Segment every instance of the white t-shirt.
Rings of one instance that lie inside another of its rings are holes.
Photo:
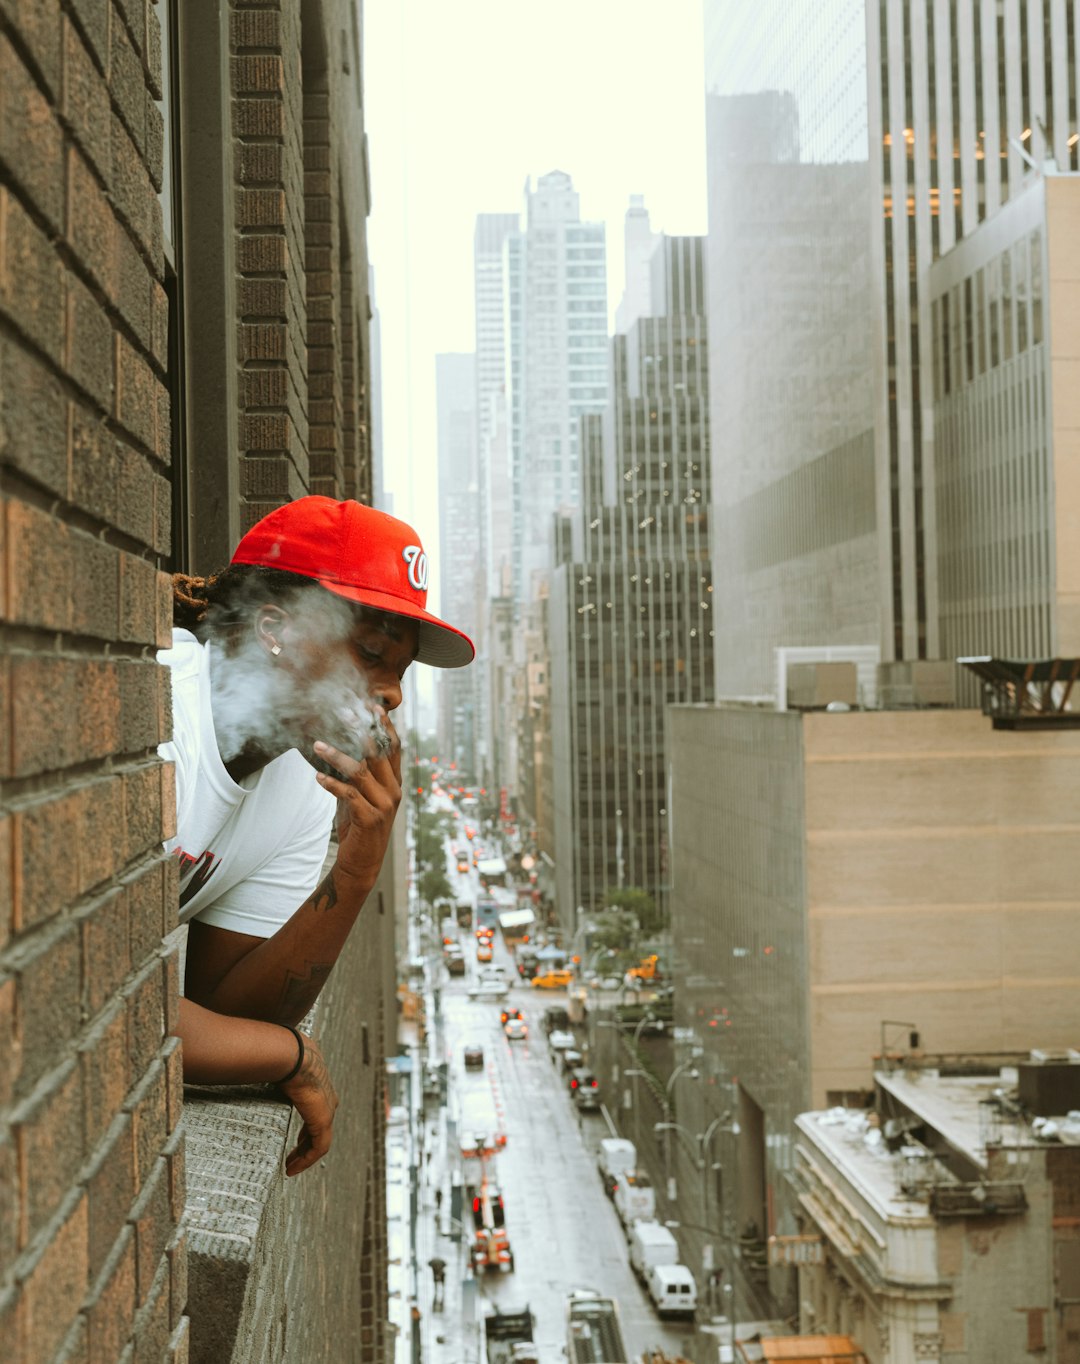
[[[210,645],[203,646],[190,631],[175,629],[172,649],[159,651],[158,660],[171,671],[174,737],[158,748],[162,758],[175,763],[177,796],[177,834],[164,845],[180,859],[180,921],[196,917],[203,923],[254,936],[269,937],[298,909],[318,884],[325,859],[336,803],[317,783],[314,770],[297,750],[290,749],[238,784],[228,775],[218,749],[210,700]]]

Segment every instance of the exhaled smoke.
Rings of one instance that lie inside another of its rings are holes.
[[[311,744],[320,739],[357,758],[387,755],[393,742],[383,723],[378,703],[363,691],[363,681],[347,644],[357,622],[357,608],[319,587],[301,588],[276,602],[288,616],[288,641],[277,658],[269,658],[254,634],[255,610],[269,600],[264,585],[252,582],[250,603],[231,603],[228,644],[220,627],[213,632],[212,671],[213,718],[219,749],[225,762],[252,746],[272,754],[297,746],[324,771],[334,770],[312,757]]]

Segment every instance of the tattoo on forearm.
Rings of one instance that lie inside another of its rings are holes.
[[[293,1023],[297,1022],[305,1016],[317,998],[331,971],[333,963],[305,962],[306,971],[287,970],[285,982],[275,1011],[277,1020]]]
[[[338,896],[334,879],[333,871],[331,870],[311,896],[311,902],[315,910],[319,912],[326,912],[336,907]]]

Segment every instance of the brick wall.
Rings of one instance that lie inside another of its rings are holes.
[[[0,0],[0,599],[2,610],[0,757],[0,1357],[6,1361],[115,1360],[130,1344],[139,1359],[186,1357],[184,1250],[177,1232],[184,1188],[179,1052],[166,1036],[177,998],[176,955],[168,940],[177,899],[160,846],[170,820],[169,782],[155,750],[168,725],[168,700],[153,653],[169,629],[168,579],[161,570],[170,550],[170,423],[166,385],[167,319],[158,188],[161,176],[160,49],[155,8],[143,0]]]
[[[174,869],[160,849],[172,826],[172,776],[155,755],[170,726],[167,685],[154,653],[170,636],[169,568],[215,568],[239,533],[271,505],[312,490],[370,500],[364,154],[357,19],[347,0],[174,3],[180,48],[193,57],[221,19],[222,66],[188,61],[185,84],[173,91],[182,185],[200,189],[181,203],[177,286],[167,278],[160,195],[164,173],[162,0],[0,0],[0,790],[0,1360],[31,1364],[189,1359],[183,1096],[178,1045],[169,1039],[180,988]],[[294,1195],[273,1161],[267,1175],[291,1244],[322,1246],[315,1220],[353,1200],[363,1219],[348,1229],[349,1253],[309,1265],[314,1281],[267,1282],[275,1312],[301,1311],[288,1295],[318,1287],[339,1315],[365,1300],[354,1326],[379,1356],[386,1315],[382,1087],[385,1029],[392,1031],[393,940],[377,913],[362,920],[353,962],[338,971],[339,990],[363,1001],[360,1024],[349,1010],[325,1008],[327,1051],[349,1057],[357,1025],[369,1032],[368,1078],[358,1095],[351,1155]],[[190,490],[190,555],[170,542],[175,496]],[[195,438],[214,428],[224,442]],[[170,296],[186,303],[170,318]]]

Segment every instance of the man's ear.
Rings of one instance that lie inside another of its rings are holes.
[[[283,636],[289,615],[279,606],[268,603],[258,608],[255,614],[255,636],[261,647],[268,653],[276,657],[283,652]]]

